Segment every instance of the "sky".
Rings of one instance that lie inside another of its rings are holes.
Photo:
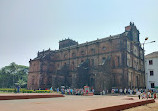
[[[59,46],[58,43],[61,39],[70,38],[79,42],[79,43],[83,43],[87,41],[91,41],[102,38],[107,37],[118,34],[123,33],[125,26],[128,26],[130,22],[134,22],[137,28],[140,32],[140,42],[143,43],[145,38],[149,36],[148,42],[152,41],[156,41],[155,43],[145,44],[145,55],[158,50],[158,5],[158,0],[0,0],[0,68],[10,64],[11,62],[15,62],[17,64],[29,66],[29,60],[36,57],[38,51],[46,50],[50,48],[52,50],[57,50]]]

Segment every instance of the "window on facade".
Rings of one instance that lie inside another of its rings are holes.
[[[153,61],[151,60],[149,60],[149,65],[152,65],[153,63]]]
[[[130,60],[131,59],[127,58],[127,66],[131,67],[130,66]]]
[[[135,64],[137,63],[135,59],[134,62],[133,66],[136,70],[137,65]]]
[[[84,55],[84,51],[81,51],[81,55]]]
[[[153,83],[151,83],[151,88],[155,88],[155,84]]]
[[[64,54],[64,58],[68,57],[67,56],[67,54]]]
[[[106,47],[104,46],[103,45],[102,50],[106,50]]]
[[[72,63],[72,69],[74,69],[74,60]]]
[[[102,63],[105,63],[106,59],[104,56],[102,59]]]
[[[127,41],[127,49],[129,53],[130,51],[130,42]]]
[[[117,58],[118,62],[118,66],[120,66],[120,57],[118,56]]]
[[[74,53],[72,53],[72,57],[75,57],[77,55]]]
[[[154,74],[154,72],[152,71],[150,71],[150,76],[153,76]]]
[[[136,64],[136,68],[138,71],[139,67],[138,69],[139,64],[137,60]]]
[[[59,68],[59,64],[57,64],[58,69]]]
[[[113,60],[113,68],[115,68],[115,60]]]
[[[94,59],[91,59],[91,65],[94,66]]]
[[[95,49],[92,48],[91,51],[92,54],[95,54]]]
[[[36,76],[32,76],[32,85],[34,85],[35,77]]]

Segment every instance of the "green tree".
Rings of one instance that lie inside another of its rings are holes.
[[[27,84],[24,80],[20,79],[22,80],[19,79],[16,84],[15,82],[15,85],[22,87],[26,85]]]
[[[15,83],[18,83],[19,80],[23,80],[26,84],[27,83],[28,69],[28,67],[26,66],[21,65],[17,65],[17,64],[13,62],[8,66],[6,66],[0,69],[0,87],[3,88],[13,88],[15,87]],[[25,86],[26,88],[26,85]]]

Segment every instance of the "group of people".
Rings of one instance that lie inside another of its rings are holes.
[[[124,95],[128,94],[133,95],[137,94],[140,100],[141,97],[142,99],[147,98],[147,99],[150,98],[154,98],[155,100],[156,96],[156,92],[153,91],[153,90],[137,89],[138,88],[134,89],[129,89],[131,88],[125,89],[127,88],[123,89],[113,88],[111,91],[112,95],[113,94],[115,93],[116,94]],[[84,93],[88,93],[86,92],[85,92],[83,88],[78,89],[74,88],[75,89],[70,88],[66,89],[67,88],[57,88],[54,90],[58,92],[56,93],[61,92],[62,94],[71,95],[83,95]],[[106,90],[104,90],[100,92],[100,95],[104,95],[110,93],[110,91]],[[94,93],[94,89],[93,88],[89,91]],[[53,90],[51,86],[50,90]]]
[[[111,92],[112,94],[116,93],[121,94],[128,94],[133,95],[137,94],[139,99],[142,98],[142,99],[146,98],[149,99],[147,98],[152,98],[156,99],[156,91],[143,89],[139,89],[135,88],[137,89],[133,89],[127,88],[129,89],[124,88],[126,89],[112,89]]]
[[[131,88],[126,89],[125,87],[125,89],[119,88],[121,89],[113,88],[111,91],[112,95],[113,93],[124,94],[132,94],[130,95],[135,94],[137,94],[135,93],[139,90],[137,89],[129,89]]]
[[[83,89],[61,89],[61,93],[63,94],[72,95],[83,95],[84,91]]]
[[[70,88],[66,89],[67,88],[60,88],[62,89],[57,88],[54,90],[58,92],[56,93],[61,92],[62,94],[71,95],[84,95],[82,94],[87,93],[89,92],[84,92],[84,89],[82,88],[78,89],[74,88],[75,89]],[[94,93],[94,89],[93,89],[90,91]],[[86,91],[87,91],[87,90],[86,89]]]
[[[151,98],[152,98],[156,99],[157,95],[155,94],[157,93],[152,90],[138,90],[136,94],[137,94],[139,99],[142,98],[143,99],[148,98],[146,99]]]

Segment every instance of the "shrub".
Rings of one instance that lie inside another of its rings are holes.
[[[0,91],[5,92],[15,92],[15,89],[7,88],[0,88]]]
[[[34,92],[39,93],[51,93],[51,90],[37,90]]]
[[[32,90],[29,90],[22,88],[20,89],[20,93],[51,93],[53,91],[49,90],[34,90],[36,91]],[[3,92],[12,92],[16,93],[17,89],[9,88],[0,88],[0,91]]]

